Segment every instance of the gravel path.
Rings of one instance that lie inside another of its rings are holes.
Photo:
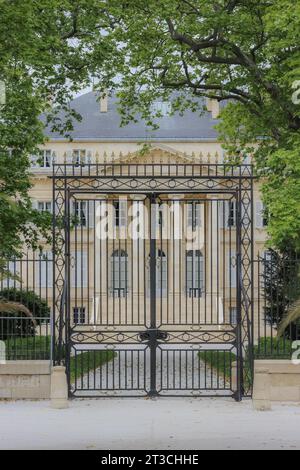
[[[176,348],[157,349],[156,366],[157,375],[156,380],[157,388],[163,394],[196,396],[207,394],[231,395],[230,383],[224,379],[224,376],[215,372],[199,359],[198,350],[191,350],[177,345]],[[150,390],[150,352],[148,348],[133,351],[129,349],[118,351],[115,359],[77,380],[76,387],[76,395],[104,395],[145,395],[145,390]]]

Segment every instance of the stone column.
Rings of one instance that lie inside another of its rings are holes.
[[[51,407],[57,409],[63,409],[68,408],[68,387],[67,383],[66,370],[64,366],[54,366],[51,371],[51,389],[50,393],[51,403]]]
[[[253,404],[255,410],[260,411],[267,411],[271,410],[271,379],[269,371],[267,368],[256,368],[254,376]]]

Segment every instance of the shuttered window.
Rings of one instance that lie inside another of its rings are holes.
[[[265,206],[262,201],[256,201],[256,206],[255,204],[256,209],[255,218],[256,224],[256,228],[260,229],[265,228],[268,224],[268,217],[266,213]]]
[[[186,285],[187,295],[190,297],[201,297],[204,287],[204,261],[202,253],[198,250],[191,250],[186,252]]]
[[[72,287],[75,287],[79,289],[82,287],[87,287],[87,267],[88,269],[87,262],[87,252],[83,251],[71,252],[71,279]]]
[[[128,209],[127,204],[127,200],[123,199],[121,199],[117,201],[114,201],[113,205],[114,213],[114,226],[117,227],[127,227]]]
[[[35,262],[35,283],[36,287],[49,288],[53,287],[53,258],[52,253],[53,252],[49,251],[39,255]]]
[[[192,228],[192,230],[194,230],[199,227],[201,226],[201,204],[193,202],[187,204],[187,224],[188,228]]]
[[[128,292],[128,257],[127,253],[123,250],[115,250],[111,256],[111,294],[116,297],[126,297]]]

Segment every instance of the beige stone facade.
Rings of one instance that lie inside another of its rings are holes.
[[[237,225],[229,194],[198,193],[195,187],[195,193],[183,194],[173,191],[159,195],[160,204],[167,209],[167,215],[162,212],[162,223],[157,228],[156,257],[156,317],[158,326],[172,324],[180,329],[184,325],[206,325],[211,329],[222,332],[222,325],[227,325],[229,331],[237,323],[236,252]],[[118,324],[129,328],[133,325],[150,326],[150,247],[149,236],[135,241],[131,235],[131,220],[133,213],[145,211],[144,223],[145,231],[150,211],[149,198],[142,194],[133,194],[130,190],[121,197],[126,199],[126,215],[122,214],[120,194],[116,193],[72,194],[69,213],[78,219],[70,228],[69,261],[70,268],[69,303],[71,322],[107,326]],[[34,206],[40,210],[53,211],[53,182],[51,178],[54,164],[77,164],[73,168],[74,176],[89,171],[82,164],[94,163],[105,164],[109,171],[109,165],[148,164],[152,172],[159,172],[159,165],[176,172],[174,164],[192,165],[198,163],[216,165],[224,163],[224,152],[214,130],[218,113],[216,103],[208,103],[206,115],[197,121],[197,116],[192,113],[186,118],[164,116],[160,132],[151,132],[138,122],[127,129],[120,128],[114,98],[98,104],[92,92],[74,101],[73,105],[82,116],[82,123],[76,124],[71,141],[47,130],[48,139],[39,156],[32,156],[32,188],[30,193]],[[28,269],[17,264],[11,271],[20,273],[26,288],[33,289],[53,307],[53,276],[51,247],[41,242],[48,261],[41,263],[36,254],[28,255],[33,260]],[[253,198],[254,256],[265,251],[266,229],[259,186],[255,183]],[[254,337],[268,336],[270,328],[264,323],[263,308],[258,289],[258,273],[255,271],[254,302]],[[97,234],[104,206],[107,210],[107,221],[110,231],[108,239],[103,241]],[[184,236],[177,240],[178,222],[171,210],[177,203],[180,207],[183,224],[180,230]],[[191,237],[186,236],[189,229],[189,217],[197,220]],[[116,224],[116,209],[119,219],[126,218]],[[245,163],[252,162],[250,156]]]
[[[121,234],[119,230],[115,239],[100,243],[94,236],[97,219],[94,218],[92,228],[82,227],[72,231],[70,250],[73,263],[78,259],[84,278],[75,280],[70,291],[72,312],[78,307],[84,309],[85,321],[110,325],[114,314],[113,323],[124,324],[143,324],[145,318],[149,318],[149,283],[147,267],[150,247],[148,241],[129,241],[128,232]],[[174,196],[183,205],[191,199],[198,199],[202,210],[202,223],[197,242],[192,245],[192,249],[206,253],[205,263],[208,268],[204,274],[205,294],[195,298],[187,295],[186,286],[186,260],[187,246],[183,241],[171,247],[166,240],[158,240],[158,249],[167,254],[167,265],[168,291],[157,297],[157,316],[159,323],[192,324],[202,323],[218,325],[235,322],[235,305],[236,287],[234,283],[230,284],[228,270],[228,255],[235,256],[234,239],[237,227],[221,227],[217,221],[217,198],[224,200],[223,196],[216,196],[215,201],[208,195],[192,195],[184,196],[179,194]],[[37,208],[46,210],[52,199],[52,162],[59,163],[87,162],[92,163],[157,163],[169,165],[173,163],[223,163],[224,154],[221,144],[209,141],[193,142],[177,141],[151,142],[146,153],[140,154],[141,143],[126,141],[63,141],[51,140],[44,146],[45,158],[41,166],[33,157],[32,174],[33,186],[31,196]],[[112,291],[111,258],[115,250],[127,251],[128,259],[128,294],[116,296]],[[255,183],[254,190],[254,254],[264,253],[266,236],[259,186]],[[255,312],[254,330],[257,339],[260,330],[266,333],[258,299],[258,292],[254,288]],[[108,204],[119,197],[118,193],[107,195],[97,195],[86,197],[95,200],[94,204]],[[52,279],[49,273],[47,286],[42,287],[41,294],[48,297],[50,305],[52,301],[51,285]],[[137,202],[128,193],[128,210]],[[170,204],[170,196],[164,195],[161,201]],[[113,228],[113,214],[110,214],[111,225]],[[216,260],[218,250],[220,259]],[[139,202],[146,206],[147,202]],[[218,227],[219,235],[215,235]],[[171,239],[175,240],[172,232]]]

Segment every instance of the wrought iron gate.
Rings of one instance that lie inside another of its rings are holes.
[[[55,312],[55,363],[66,362],[70,394],[75,397],[98,396],[232,396],[238,400],[251,393],[252,362],[251,358],[252,336],[252,175],[250,166],[232,167],[221,165],[122,165],[55,165],[53,183],[55,210],[53,225],[56,261],[54,268],[56,287],[54,294]]]

